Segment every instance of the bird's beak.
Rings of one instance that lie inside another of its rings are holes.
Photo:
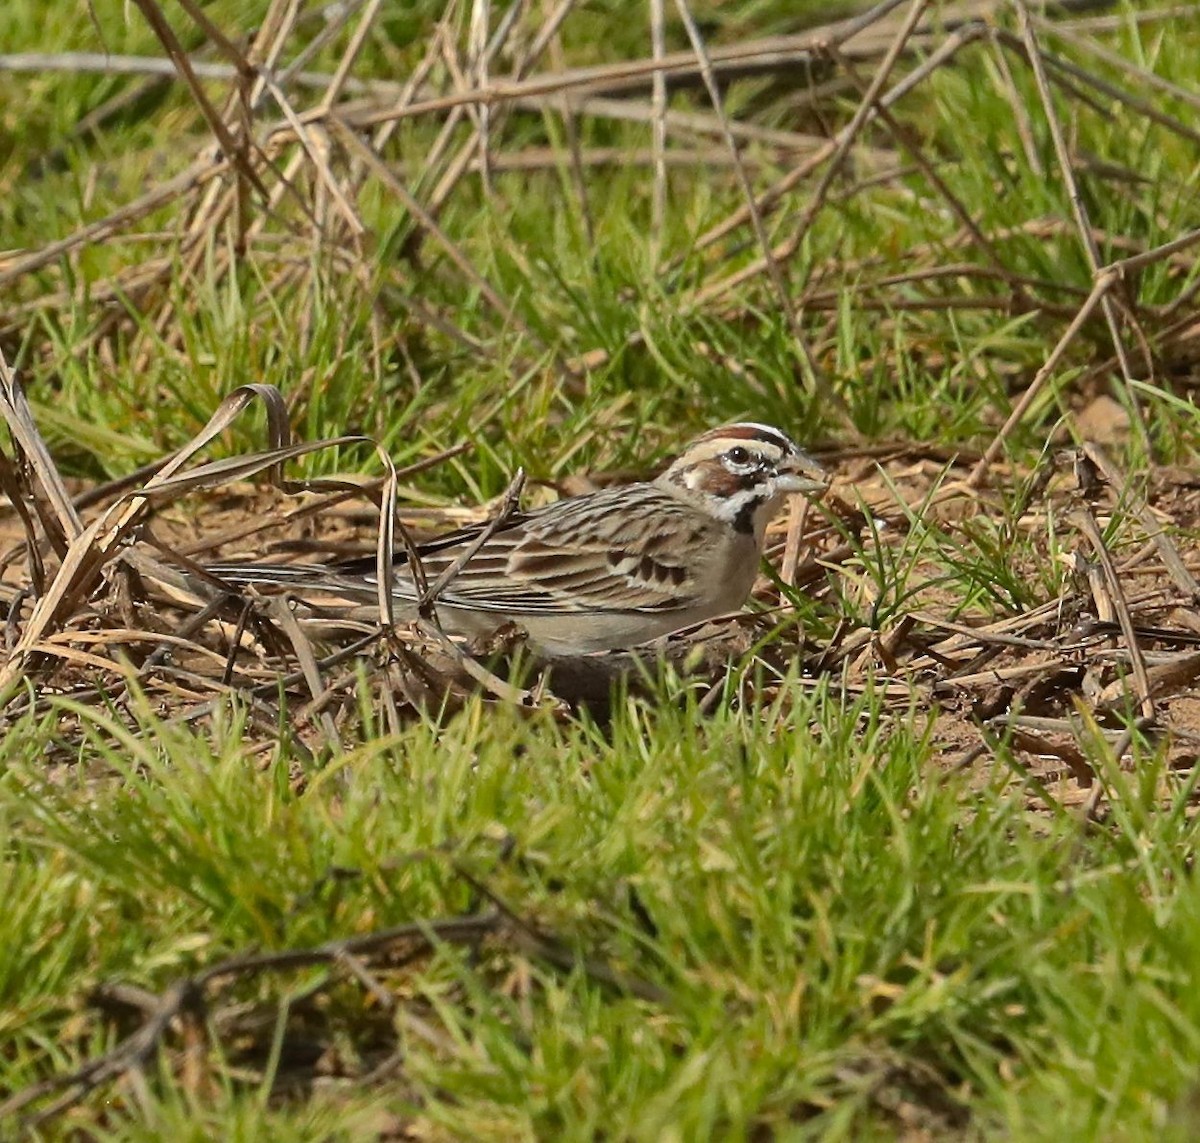
[[[826,473],[814,459],[803,453],[798,454],[783,461],[778,468],[775,482],[777,491],[787,493],[807,493],[821,491],[827,488],[830,482]]]

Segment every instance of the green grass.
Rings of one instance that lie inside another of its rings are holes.
[[[499,946],[474,959],[449,948],[413,970],[385,976],[440,1035],[432,1044],[396,1021],[406,1054],[393,1084],[319,1088],[311,1100],[273,1096],[253,1064],[198,1105],[152,1072],[148,1107],[109,1104],[104,1138],[143,1139],[185,1116],[222,1135],[241,1123],[272,1138],[349,1138],[370,1115],[414,1116],[453,1137],[743,1137],[759,1132],[853,1139],[898,1128],[893,1109],[906,1103],[940,1132],[964,1122],[1029,1138],[1142,1137],[1183,1115],[1194,1077],[1200,1014],[1191,984],[1200,931],[1185,783],[1164,810],[1154,789],[1155,758],[1141,758],[1142,789],[1129,780],[1103,829],[1030,812],[1002,766],[981,784],[943,773],[921,711],[882,716],[872,695],[853,702],[790,680],[772,705],[698,719],[687,702],[625,703],[608,731],[471,705],[447,726],[419,725],[393,739],[371,737],[291,793],[286,758],[255,764],[234,718],[204,738],[164,727],[134,740],[101,715],[89,716],[80,765],[48,782],[36,732],[8,736],[0,808],[7,854],[5,963],[0,964],[7,1084],[33,1080],[50,1052],[59,1069],[105,1042],[100,1017],[71,1012],[89,986],[114,979],[151,988],[238,950],[307,946],[372,928],[465,912],[480,902],[460,868],[581,958],[571,970]],[[364,1050],[397,1034],[352,984],[334,985],[315,1007],[300,998],[323,974],[312,970],[260,978],[222,996],[265,1007],[292,996],[291,1030]],[[583,966],[598,960],[660,992],[648,1001],[607,985]],[[270,1018],[256,1035],[263,1050],[272,1037]],[[67,1019],[71,1035],[45,1038]]]
[[[152,709],[56,708],[6,728],[0,762],[0,1099],[109,1049],[137,1023],[88,1001],[98,986],[125,982],[159,993],[180,977],[241,951],[300,947],[488,906],[480,885],[570,954],[559,960],[510,937],[376,971],[398,1002],[389,1013],[348,975],[310,968],[233,981],[212,996],[211,1046],[198,1085],[182,1080],[178,1029],[139,1080],[103,1085],[42,1131],[45,1138],[363,1140],[407,1124],[420,1139],[615,1139],[985,1137],[1028,1139],[1191,1139],[1200,1127],[1200,887],[1196,886],[1192,775],[1168,774],[1164,755],[1139,742],[1133,774],[1121,771],[1098,735],[1083,744],[1105,783],[1107,812],[1098,823],[1036,791],[1003,741],[972,770],[957,775],[917,679],[907,707],[847,675],[758,686],[755,664],[738,664],[712,712],[667,678],[651,697],[621,699],[609,724],[518,712],[479,699],[390,735],[368,688],[341,751],[301,760],[226,704],[202,728],[168,725]],[[514,114],[499,130],[496,149],[555,148],[547,170],[465,178],[439,224],[518,317],[505,321],[427,235],[377,181],[360,193],[365,280],[312,241],[293,202],[221,273],[235,237],[223,226],[205,235],[192,271],[174,242],[177,203],[142,220],[151,241],[97,243],[0,288],[5,354],[23,367],[39,423],[66,473],[115,477],[188,441],[232,387],[253,380],[280,386],[303,438],[369,432],[400,465],[467,438],[475,449],[418,478],[414,499],[473,503],[502,492],[518,464],[537,479],[654,462],[693,431],[734,416],[776,422],[815,444],[843,445],[851,432],[805,382],[791,328],[763,276],[710,305],[689,306],[693,289],[751,262],[759,251],[740,231],[717,264],[695,242],[742,202],[728,169],[673,168],[658,263],[652,233],[652,173],[633,163],[587,169],[592,245],[557,112]],[[1010,272],[1037,279],[1036,296],[1068,310],[945,306],[1003,291],[980,275],[882,287],[930,246],[929,264],[986,263],[920,171],[848,196],[820,214],[785,273],[829,296],[802,316],[805,339],[861,437],[984,449],[1092,286],[1029,71],[1006,57],[1033,131],[1025,148],[991,47],[979,45],[896,107]],[[1115,373],[1079,380],[1112,352],[1100,319],[1090,323],[1006,449],[1015,475],[993,514],[899,519],[881,540],[868,529],[822,599],[799,602],[809,636],[821,643],[843,621],[884,633],[936,579],[952,618],[1000,619],[1058,598],[1080,539],[1053,505],[1042,525],[1019,527],[1022,487],[1086,392],[1126,392]],[[155,85],[85,138],[78,120],[138,81],[90,74],[0,74],[0,252],[36,249],[112,212],[192,161],[209,137],[182,85]],[[1110,98],[1095,106],[1057,93],[1075,155],[1127,171],[1081,175],[1103,262],[1200,227],[1195,144]],[[5,50],[162,54],[134,7],[98,0],[91,15],[12,0],[0,22]],[[1137,386],[1155,456],[1135,439],[1111,450],[1123,468],[1196,460],[1198,435],[1188,351],[1166,339]],[[564,56],[577,66],[649,54],[648,12],[634,0],[592,0],[563,23]],[[1190,92],[1200,87],[1200,26],[1184,18],[1141,26],[1120,6],[1123,23],[1102,42]],[[385,2],[354,75],[397,80],[420,59],[443,5]],[[847,121],[852,94],[808,112],[763,80],[729,92],[738,120],[813,133]],[[695,5],[710,43],[796,31],[826,5]],[[1199,271],[1189,255],[1132,276],[1127,286],[1151,338]],[[423,165],[441,121],[404,123],[385,156],[426,196],[442,174]],[[159,255],[169,260],[161,297],[98,302],[112,276]],[[647,127],[581,115],[584,147],[647,148]],[[1068,46],[1063,54],[1187,121],[1188,105]],[[213,22],[243,38],[268,6],[207,4]],[[349,449],[304,461],[314,473],[370,466],[370,451]],[[773,242],[790,236],[811,182],[765,223]],[[783,175],[788,161],[749,146],[756,187]],[[262,447],[254,420],[227,433],[222,450]],[[1137,542],[1121,510],[1106,531],[1122,555]],[[326,1054],[320,1069],[283,1049],[314,1044]],[[346,35],[308,65],[331,71]],[[671,106],[708,112],[705,99],[681,93]],[[581,377],[562,366],[588,354],[598,363]],[[109,337],[94,337],[100,316],[123,317]],[[393,1070],[360,1079],[398,1049]],[[687,46],[672,15],[669,47]]]
[[[541,477],[589,464],[624,465],[677,441],[680,421],[690,429],[746,412],[787,423],[812,440],[842,432],[830,410],[798,384],[795,343],[765,280],[739,292],[733,311],[680,312],[677,293],[706,271],[688,251],[697,236],[740,201],[732,177],[698,178],[686,168],[671,174],[664,257],[684,259],[679,276],[660,274],[649,245],[651,178],[643,167],[589,171],[588,205],[596,240],[592,249],[564,149],[558,168],[535,174],[498,174],[490,197],[469,177],[441,214],[442,226],[547,349],[533,345],[499,318],[428,239],[417,271],[402,253],[415,227],[391,195],[369,182],[356,205],[372,232],[366,260],[387,304],[382,346],[373,344],[364,283],[278,233],[240,258],[238,271],[215,280],[208,270],[231,238],[213,234],[195,276],[170,275],[171,346],[152,333],[141,361],[100,359],[84,336],[96,317],[87,290],[163,247],[95,244],[70,264],[27,277],[16,292],[26,301],[65,281],[80,295],[23,327],[23,354],[33,378],[55,388],[52,400],[33,390],[50,436],[77,468],[114,475],[177,445],[199,427],[220,394],[247,378],[278,383],[296,407],[298,425],[312,436],[352,422],[402,454],[416,436],[443,445],[465,434],[494,452],[497,468],[477,489],[463,466],[445,491],[494,495],[514,466],[538,456]],[[910,288],[860,296],[865,281],[912,267],[907,251],[931,242],[936,250],[959,228],[920,172],[823,211],[790,272],[823,275],[823,288],[842,292],[830,334],[822,313],[806,336],[865,434],[974,442],[1003,415],[1014,380],[1038,365],[1064,322],[988,309],[888,310],[886,300],[917,297]],[[0,248],[35,247],[125,204],[154,177],[186,167],[197,147],[166,147],[166,138],[202,138],[188,96],[176,86],[156,89],[157,101],[125,111],[96,140],[74,136],[74,120],[111,93],[112,79],[55,73],[46,79],[0,75],[6,105],[36,105],[38,115],[12,122],[8,154],[0,170]],[[910,122],[926,128],[932,155],[957,151],[956,123],[967,119],[978,142],[941,172],[989,235],[1039,220],[1063,220],[1060,236],[1013,233],[995,243],[1007,270],[1045,280],[1044,296],[1067,305],[1092,277],[1068,222],[1070,211],[1028,71],[1010,62],[1021,100],[1031,108],[1040,171],[1031,170],[994,66],[942,70],[898,106]],[[1121,108],[1108,116],[1080,101],[1065,105],[1079,152],[1153,180],[1146,188],[1115,177],[1087,182],[1093,225],[1103,233],[1158,244],[1195,226],[1195,151],[1166,129]],[[1114,38],[1115,45],[1185,87],[1195,71],[1183,36],[1153,24]],[[100,5],[95,17],[110,51],[156,54],[147,29],[118,6]],[[550,115],[510,117],[499,135],[503,149],[561,144],[562,130]],[[587,117],[579,127],[588,146],[645,147],[645,127]],[[482,348],[474,354],[407,313],[395,290],[443,311]],[[395,159],[418,171],[437,130],[420,121],[399,131]],[[1144,306],[1172,299],[1187,280],[1151,266],[1133,287]],[[603,349],[609,355],[580,388],[566,385],[549,352],[564,360]],[[993,292],[992,282],[949,279],[925,292],[954,299]],[[1191,455],[1168,415],[1150,426],[1164,454]],[[314,260],[299,286],[278,284],[280,254]],[[56,47],[100,47],[99,35],[83,25],[62,31]],[[1090,329],[1073,361],[1107,352],[1107,333],[1100,323]],[[1034,435],[1056,414],[1053,386],[1029,423]],[[397,49],[411,67],[425,43],[417,33]],[[600,12],[586,7],[564,33],[581,35]],[[983,261],[969,246],[946,249],[941,261]],[[767,222],[776,239],[790,230],[786,213]],[[152,214],[147,227],[173,225],[174,210]],[[731,271],[755,254],[752,243],[726,265]],[[764,7],[758,34],[779,30]],[[885,264],[863,271],[857,261],[881,255]],[[1088,61],[1100,75],[1119,82],[1112,69]],[[644,424],[657,429],[650,438],[628,434]],[[1101,241],[1103,260],[1123,253]],[[369,51],[361,72],[381,66]],[[313,66],[333,66],[328,51]],[[745,370],[731,378],[727,359]],[[416,387],[404,357],[422,378]]]

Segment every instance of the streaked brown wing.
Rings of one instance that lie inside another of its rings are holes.
[[[641,484],[604,490],[593,495],[561,501],[506,523],[448,585],[439,598],[445,604],[512,614],[563,614],[602,611],[663,611],[689,608],[694,602],[696,585],[686,554],[704,542],[712,525],[685,503],[651,485]],[[421,551],[425,573],[432,581],[445,570],[480,531],[473,528],[461,536],[440,538]],[[398,578],[397,587],[411,586],[410,577]]]

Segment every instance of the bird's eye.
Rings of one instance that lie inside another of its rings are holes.
[[[750,455],[747,449],[741,446],[737,446],[728,451],[727,457],[733,463],[739,465],[746,464],[750,459]]]

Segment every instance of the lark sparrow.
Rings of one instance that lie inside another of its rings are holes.
[[[755,423],[737,423],[699,435],[655,480],[606,488],[511,516],[500,525],[436,598],[437,617],[448,634],[477,639],[514,622],[542,654],[551,657],[630,647],[742,607],[758,573],[766,526],[790,493],[812,493],[825,487],[819,466],[778,429]],[[206,569],[230,585],[264,585],[367,602],[377,598],[376,564],[373,559],[327,566],[302,565],[220,564]],[[438,537],[417,548],[426,577],[431,584],[487,527],[479,524]],[[419,591],[403,552],[397,553],[393,593],[399,603],[398,618],[412,618]]]

